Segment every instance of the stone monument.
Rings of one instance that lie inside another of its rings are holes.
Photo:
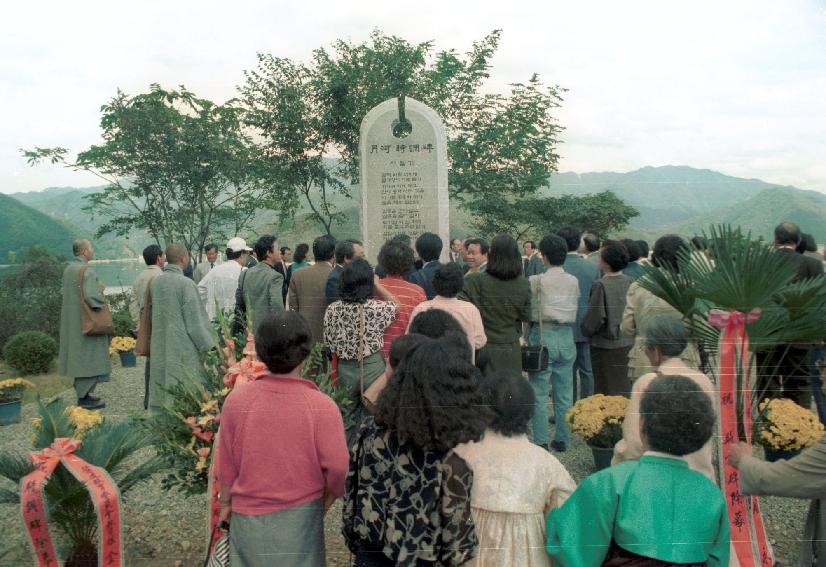
[[[360,130],[361,228],[366,257],[375,262],[381,247],[385,241],[401,233],[407,234],[414,240],[425,231],[438,234],[443,242],[442,261],[446,261],[450,243],[447,159],[447,143],[444,125],[435,111],[418,101],[405,97],[402,109],[397,98],[387,100],[374,107],[363,119]]]

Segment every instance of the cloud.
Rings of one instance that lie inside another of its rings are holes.
[[[184,84],[199,95],[221,101],[234,95],[244,69],[254,68],[257,50],[307,60],[316,47],[328,46],[338,38],[361,41],[375,28],[416,41],[434,40],[437,47],[464,51],[496,27],[505,30],[487,89],[503,90],[537,71],[546,82],[570,89],[557,116],[565,129],[561,170],[628,170],[647,165],[684,164],[826,191],[826,120],[826,44],[824,3],[816,0],[777,3],[766,0],[671,2],[628,0],[621,2],[450,1],[422,0],[409,4],[369,1],[337,2],[194,1],[126,3],[96,0],[79,3],[44,2],[11,4],[5,10],[8,32],[0,35],[0,115],[5,133],[0,141],[0,192],[38,189],[51,185],[85,185],[97,183],[93,177],[52,167],[26,168],[17,148],[60,144],[78,152],[99,140],[99,107],[120,88],[131,93],[143,92],[152,81],[171,86]]]

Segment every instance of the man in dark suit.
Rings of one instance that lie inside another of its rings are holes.
[[[574,337],[577,353],[573,368],[574,374],[574,401],[592,395],[594,388],[590,349],[588,339],[581,333],[580,324],[587,310],[592,286],[601,276],[598,265],[576,253],[580,245],[581,231],[573,226],[566,226],[556,231],[556,235],[561,237],[566,243],[568,251],[563,267],[564,271],[576,277],[579,283],[580,293],[578,302],[576,319],[573,328]],[[577,382],[577,373],[580,378]]]
[[[809,366],[809,357],[810,347],[806,345],[790,344],[781,344],[766,352],[757,352],[758,374],[758,391],[765,390],[767,397],[778,397],[791,399],[805,408],[809,408],[811,404],[811,370]],[[816,277],[823,277],[823,263],[815,259],[795,251],[801,240],[801,230],[795,223],[783,222],[774,229],[774,241],[777,253],[785,256],[796,266],[797,274],[792,282],[797,282]]]
[[[463,245],[463,241],[457,238],[452,240],[449,252],[449,261],[457,264],[461,268],[466,265],[462,251]]]
[[[290,310],[299,312],[308,322],[313,333],[313,342],[319,342],[323,340],[323,318],[327,306],[325,295],[326,282],[333,265],[336,240],[330,235],[325,235],[315,239],[312,247],[315,260],[314,265],[293,272],[290,281],[288,295],[288,306]]]
[[[325,290],[326,303],[328,306],[339,299],[339,284],[344,266],[355,258],[363,257],[364,253],[362,242],[354,239],[347,239],[336,244],[335,253],[335,257],[336,265],[330,273],[327,279]]]
[[[541,257],[534,241],[529,240],[524,243],[523,248],[526,257],[523,261],[523,273],[524,277],[528,277],[544,273],[546,269],[544,265]]]
[[[429,301],[437,295],[432,283],[434,275],[440,265],[439,258],[441,254],[443,243],[439,236],[430,232],[425,232],[416,239],[415,248],[417,253],[423,262],[423,266],[413,274],[410,281],[422,287]]]
[[[818,276],[824,274],[823,263],[816,258],[811,257],[798,252],[797,249],[801,241],[802,235],[799,227],[795,223],[785,222],[778,225],[774,231],[774,240],[778,253],[783,254],[792,259],[797,268],[797,276],[794,281],[801,281],[809,278]]]

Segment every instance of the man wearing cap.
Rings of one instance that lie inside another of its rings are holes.
[[[205,305],[206,312],[210,320],[215,320],[218,310],[222,311],[226,314],[231,314],[235,307],[237,289],[240,275],[246,264],[248,253],[253,250],[248,247],[244,239],[239,237],[234,237],[227,242],[226,253],[226,262],[216,266],[206,274],[198,284],[198,292]]]

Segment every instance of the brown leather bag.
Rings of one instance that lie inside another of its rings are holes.
[[[152,328],[152,310],[151,287],[152,282],[148,283],[142,310],[141,312],[135,350],[136,356],[150,356],[150,348]]]
[[[93,309],[87,304],[83,288],[83,279],[88,266],[84,265],[80,269],[78,273],[78,288],[80,301],[81,321],[81,328],[83,335],[90,336],[113,336],[115,333],[112,315],[108,305],[104,300],[103,308],[97,309]]]

